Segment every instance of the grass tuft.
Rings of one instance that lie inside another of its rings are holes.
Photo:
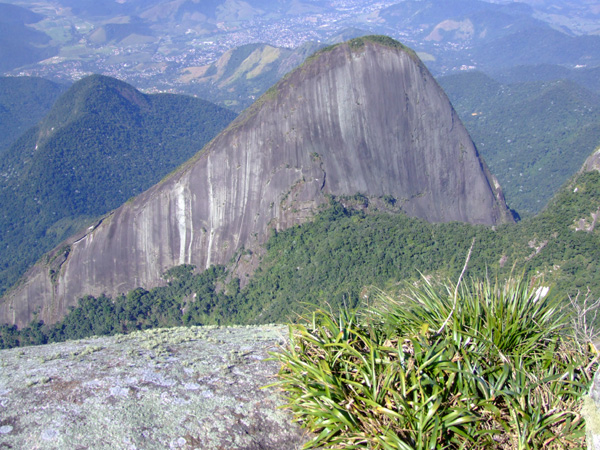
[[[375,306],[363,314],[347,312],[337,315],[318,310],[301,323],[290,326],[290,345],[273,356],[282,363],[277,383],[286,393],[289,406],[299,421],[316,435],[304,448],[437,449],[583,449],[585,440],[584,422],[580,414],[582,398],[589,388],[596,362],[588,346],[581,345],[574,339],[568,316],[555,298],[540,296],[537,287],[518,279],[510,279],[503,285],[486,281],[457,284],[423,281],[422,285],[408,287],[404,295],[395,297],[379,292]]]

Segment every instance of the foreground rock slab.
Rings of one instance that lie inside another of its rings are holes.
[[[225,449],[297,449],[308,439],[292,421],[286,410],[278,409],[284,402],[276,388],[260,389],[273,382],[279,363],[267,360],[269,351],[274,351],[286,341],[287,329],[283,325],[241,328],[198,327],[151,330],[121,336],[94,338],[57,344],[0,351],[0,448],[5,449]]]

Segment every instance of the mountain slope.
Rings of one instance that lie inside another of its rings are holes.
[[[555,64],[572,66],[579,65],[588,65],[592,67],[600,65],[600,36],[591,35],[587,36],[569,36],[552,29],[542,27],[538,28],[531,28],[499,38],[484,46],[473,49],[473,59],[477,62],[477,66],[483,70],[495,70],[499,68],[522,65],[549,64]]]
[[[138,286],[151,287],[163,283],[162,274],[167,268],[186,263],[204,269],[213,264],[226,263],[242,248],[256,251],[272,232],[306,220],[333,196],[385,197],[409,214],[433,221],[464,221],[491,225],[511,220],[501,194],[444,93],[414,53],[387,37],[361,38],[322,50],[278,83],[180,170],[123,206],[82,235],[70,239],[68,247],[56,250],[49,258],[49,265],[38,263],[21,286],[2,301],[0,320],[22,324],[30,321],[30,311],[37,310],[46,322],[54,322],[84,294],[120,293]]]
[[[575,34],[597,34],[600,30],[600,26],[598,22],[598,6],[596,0],[523,0],[523,3],[529,4],[536,9],[536,16],[558,28],[569,30]]]
[[[262,44],[249,44],[234,48],[226,52],[215,62],[206,66],[186,68],[178,79],[178,88],[223,105],[236,111],[241,111],[247,107],[270,87],[282,78],[285,73],[289,72],[320,47],[317,43],[308,43],[294,50]]]
[[[76,83],[58,99],[52,109],[37,127],[30,129],[5,153],[0,165],[0,247],[0,290],[6,289],[30,265],[44,253],[81,227],[88,221],[117,207],[131,197],[154,184],[196,152],[232,120],[235,114],[202,100],[184,96],[166,95],[144,95],[129,85],[109,77],[91,76]]]
[[[58,52],[57,48],[52,46],[48,35],[29,26],[42,20],[42,16],[19,6],[4,3],[0,3],[0,73],[10,70],[17,67],[36,62],[54,55]]]
[[[572,69],[558,65],[542,64],[540,65],[533,65],[517,66],[492,72],[490,75],[495,79],[505,84],[511,84],[523,82],[544,81],[570,80],[595,93],[600,95],[600,67],[580,67]]]
[[[533,18],[533,11],[530,7],[520,3],[497,4],[479,0],[407,0],[385,8],[379,14],[380,19],[388,26],[396,28],[411,30],[425,41],[441,43],[462,41],[471,44],[478,42],[484,43],[509,34],[535,26],[543,25],[543,22]]]
[[[358,29],[349,28],[341,31],[331,36],[324,42],[309,41],[293,49],[282,47],[276,47],[262,43],[247,44],[228,50],[215,62],[205,66],[191,66],[181,70],[181,75],[177,80],[177,88],[181,91],[201,97],[239,112],[251,105],[253,101],[265,92],[286,74],[296,68],[308,57],[318,50],[329,45],[339,43],[368,34]]]
[[[506,85],[498,83],[478,71],[442,77],[438,80],[445,90],[469,131],[479,150],[502,185],[509,205],[523,216],[538,213],[560,188],[581,166],[591,150],[600,145],[600,96],[585,89],[571,81],[557,80],[546,82],[536,81]]]
[[[470,246],[474,245],[464,279],[504,279],[516,273],[540,280],[568,305],[568,295],[574,298],[581,292],[580,301],[589,289],[591,299],[600,297],[600,228],[597,223],[600,216],[600,149],[584,162],[582,169],[564,184],[542,212],[519,222],[493,228],[461,223],[430,223],[414,218],[377,211],[377,206],[368,214],[338,205],[318,216],[315,221],[291,228],[272,237],[267,244],[267,251],[258,270],[246,287],[237,292],[229,286],[227,295],[207,295],[204,290],[210,283],[194,283],[182,277],[163,294],[167,299],[177,285],[194,286],[182,301],[189,302],[181,323],[267,323],[293,321],[297,315],[313,308],[340,310],[347,308],[361,308],[368,304],[370,294],[379,287],[393,292],[406,281],[418,283],[423,278],[458,280]],[[167,303],[158,291],[147,293],[156,302]],[[145,303],[146,297],[140,294],[140,302]]]
[[[58,97],[66,90],[67,86],[58,84],[41,78],[29,77],[0,77],[0,155],[13,144],[16,139],[28,129],[36,124],[47,114]]]
[[[489,72],[520,65],[557,64],[573,67],[579,65],[598,66],[600,62],[600,35],[574,35],[567,29],[571,26],[562,27],[566,32],[557,31],[555,21],[546,14],[541,14],[532,7],[520,2],[492,2],[476,0],[424,0],[420,1],[406,0],[383,9],[371,19],[381,31],[395,35],[401,30],[402,35],[409,37],[415,50],[429,54],[428,67],[436,74],[447,74],[458,70],[463,66],[470,66]]]

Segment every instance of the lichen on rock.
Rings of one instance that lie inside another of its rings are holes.
[[[277,389],[265,389],[278,369],[278,363],[268,360],[269,353],[285,342],[286,328],[281,326],[257,327],[199,327],[152,330],[119,336],[95,338],[21,349],[1,350],[0,355],[0,448],[57,449],[289,449],[300,448],[307,439],[286,411],[279,408],[284,403]]]

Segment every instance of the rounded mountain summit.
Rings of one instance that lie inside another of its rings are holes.
[[[491,225],[512,220],[496,180],[489,172],[445,94],[414,52],[388,37],[370,35],[320,50],[276,84],[194,157],[167,178],[108,215],[94,227],[73,238],[30,271],[23,282],[1,301],[0,322],[22,325],[30,322],[34,310],[45,323],[55,323],[83,295],[116,295],[140,286],[148,289],[165,282],[160,276],[170,267],[190,263],[201,269],[228,262],[240,248],[255,249],[265,242],[272,228],[280,230],[309,219],[330,196],[392,197],[405,213],[434,222],[457,221]]]

